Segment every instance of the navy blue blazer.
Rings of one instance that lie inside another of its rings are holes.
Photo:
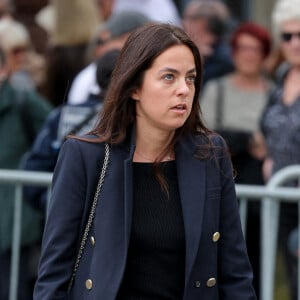
[[[76,299],[81,300],[111,300],[115,299],[123,277],[130,237],[133,197],[132,172],[132,160],[135,147],[134,142],[111,147],[110,162],[96,210],[96,214],[70,295],[67,295],[67,288],[78,249],[78,245],[95,191],[104,156],[104,143],[90,143],[70,138],[63,145],[54,174],[52,195],[45,227],[38,278],[34,289],[34,300]],[[252,300],[256,299],[252,284],[252,273],[241,228],[230,159],[224,153],[224,141],[217,135],[213,140],[215,147],[215,157],[205,160],[194,157],[197,147],[201,146],[201,140],[194,137],[187,137],[178,142],[175,149],[177,170],[185,230],[186,248],[184,300]]]

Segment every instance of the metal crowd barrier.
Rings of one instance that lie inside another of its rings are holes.
[[[261,263],[260,268],[261,272],[260,281],[260,299],[265,300],[274,300],[274,283],[276,259],[277,239],[279,223],[279,206],[280,202],[298,202],[298,226],[299,230],[298,235],[298,249],[300,249],[300,188],[298,187],[279,187],[291,180],[297,179],[299,187],[300,174],[300,165],[293,165],[282,169],[272,176],[268,183],[264,186],[242,185],[237,185],[236,188],[237,194],[240,199],[240,211],[242,224],[245,235],[246,233],[246,229],[247,201],[255,198],[262,201],[261,222]],[[298,293],[297,298],[300,300],[300,263],[298,258]]]
[[[300,216],[300,188],[279,187],[289,180],[294,179],[300,179],[300,165],[294,165],[281,170],[272,177],[266,186],[243,185],[236,185],[237,196],[240,200],[240,212],[242,225],[244,233],[246,235],[247,205],[248,201],[255,200],[262,200],[261,227],[261,262],[261,292],[260,299],[265,300],[273,300],[276,253],[277,234],[278,230],[279,204],[281,201],[294,202],[298,202],[298,210]],[[26,184],[33,185],[45,186],[50,189],[52,177],[52,173],[27,171],[5,170],[0,170],[0,183],[14,184],[16,186],[15,195],[15,204],[12,247],[12,256],[9,300],[17,300],[20,246],[21,222],[22,200],[22,186]],[[298,300],[300,300],[300,265],[298,262]],[[300,250],[300,237],[298,237],[298,246]],[[300,221],[297,226],[300,228]]]
[[[44,172],[38,172],[15,170],[6,170],[0,169],[0,183],[13,184],[15,185],[14,214],[12,245],[11,274],[10,275],[9,300],[17,300],[18,283],[19,273],[20,244],[21,236],[21,228],[22,206],[22,188],[24,184],[43,186],[48,187],[48,191],[50,189],[52,178],[52,174]]]

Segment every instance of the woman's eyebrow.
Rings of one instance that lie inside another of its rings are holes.
[[[193,68],[188,71],[186,72],[189,73],[196,73],[196,71],[197,73],[196,68]]]
[[[167,67],[165,68],[164,68],[158,71],[160,72],[158,73],[169,72],[177,74],[181,73],[176,69]],[[193,68],[191,69],[186,72],[187,74],[191,73],[195,73],[196,72],[196,68]]]

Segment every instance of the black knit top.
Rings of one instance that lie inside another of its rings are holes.
[[[169,199],[154,176],[151,163],[133,163],[134,179],[134,200],[131,236],[125,272],[123,280],[117,299],[122,300],[182,300],[184,287],[185,253],[185,243],[184,228],[177,177],[175,161],[161,163],[162,171],[168,183],[169,189]]]

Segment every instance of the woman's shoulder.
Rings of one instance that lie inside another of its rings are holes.
[[[81,147],[88,147],[94,145],[98,145],[98,147],[104,146],[105,142],[101,141],[98,136],[94,134],[73,135],[72,134],[68,136],[66,140],[67,141],[70,143],[77,144]]]
[[[212,168],[212,170],[220,170],[220,165],[222,170],[230,170],[231,166],[230,160],[230,156],[227,145],[223,137],[216,133],[210,132],[211,133],[195,135],[193,139],[194,144],[196,144],[195,152],[193,154],[194,157],[209,164]]]
[[[63,148],[67,149],[71,152],[76,150],[80,152],[82,156],[84,156],[88,158],[94,156],[99,156],[104,152],[105,144],[104,142],[100,142],[98,137],[95,135],[91,135],[87,134],[89,135],[75,136],[69,136],[65,141],[63,145]]]
[[[212,147],[217,146],[226,147],[226,143],[224,139],[221,135],[214,131],[210,131],[206,133],[200,133],[193,135],[193,138],[196,144],[199,145],[211,145]]]
[[[193,134],[192,140],[193,138],[193,143],[196,147],[196,152],[199,156],[200,157],[208,159],[212,157],[223,157],[228,155],[228,148],[226,143],[223,137],[217,133],[213,131],[211,131],[207,133],[201,133],[194,135]]]
[[[105,154],[105,143],[98,140],[96,136],[86,135],[80,137],[74,136],[68,137],[64,142],[60,150],[58,160],[59,165],[63,164],[66,169],[66,166],[80,166],[89,174],[96,174],[98,170],[100,165],[102,165]]]

